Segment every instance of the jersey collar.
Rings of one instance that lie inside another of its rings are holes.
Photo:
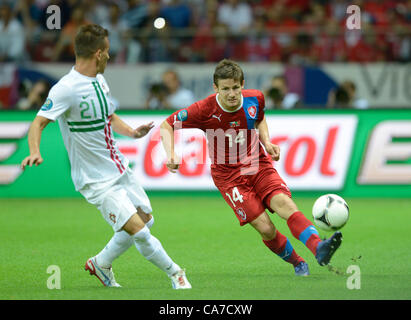
[[[225,109],[220,103],[218,99],[219,94],[216,94],[216,100],[219,107],[225,112],[233,113],[239,110],[243,107],[243,96],[241,93],[241,101],[240,106],[236,109],[232,111],[230,110]]]
[[[78,76],[84,77],[84,78],[92,80],[96,80],[98,78],[94,77],[90,77],[83,74],[82,74],[76,70],[75,69],[74,65],[71,70],[71,72],[75,73]]]

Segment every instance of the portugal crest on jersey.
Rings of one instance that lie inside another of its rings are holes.
[[[109,215],[110,220],[114,223],[116,223],[116,218],[115,214],[111,213]]]
[[[255,118],[256,116],[257,110],[256,106],[252,105],[253,106],[248,107],[247,111],[249,115],[251,118]]]

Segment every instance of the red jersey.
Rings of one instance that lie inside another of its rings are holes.
[[[211,162],[212,174],[229,179],[233,178],[239,175],[240,169],[245,169],[250,167],[255,161],[269,163],[272,167],[271,160],[265,153],[255,129],[256,123],[260,122],[264,117],[264,113],[265,101],[262,92],[258,90],[247,90],[242,90],[242,104],[234,111],[229,111],[220,106],[216,94],[211,95],[206,98],[195,103],[184,109],[179,110],[170,115],[166,120],[174,129],[189,128],[197,128],[203,130],[206,134]]]

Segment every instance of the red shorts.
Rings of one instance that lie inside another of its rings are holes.
[[[233,210],[242,226],[254,220],[267,209],[271,212],[273,212],[270,206],[270,201],[273,196],[279,193],[283,193],[287,195],[291,198],[291,192],[285,183],[273,167],[271,163],[260,162],[260,166],[257,173],[253,175],[238,175],[235,179],[225,180],[222,175],[212,171],[212,177],[216,186],[226,201]]]

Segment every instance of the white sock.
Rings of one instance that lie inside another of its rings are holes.
[[[96,256],[97,264],[103,268],[107,268],[111,267],[113,261],[126,251],[126,250],[130,248],[134,242],[133,237],[128,234],[128,233],[124,231],[116,232],[110,240],[104,249]]]
[[[128,234],[126,231],[115,232],[115,233],[104,249],[96,256],[97,264],[102,267],[107,268],[111,267],[113,261],[117,258],[133,245],[134,241],[133,237]],[[146,226],[150,229],[154,223],[154,215],[147,223]]]
[[[152,226],[153,226],[154,222],[154,216],[152,216],[152,217],[146,224],[146,225],[150,230]]]
[[[141,230],[134,235],[135,245],[138,250],[145,258],[170,276],[178,272],[181,268],[171,260],[171,259],[167,254],[158,239],[151,235],[150,231],[146,225]]]

